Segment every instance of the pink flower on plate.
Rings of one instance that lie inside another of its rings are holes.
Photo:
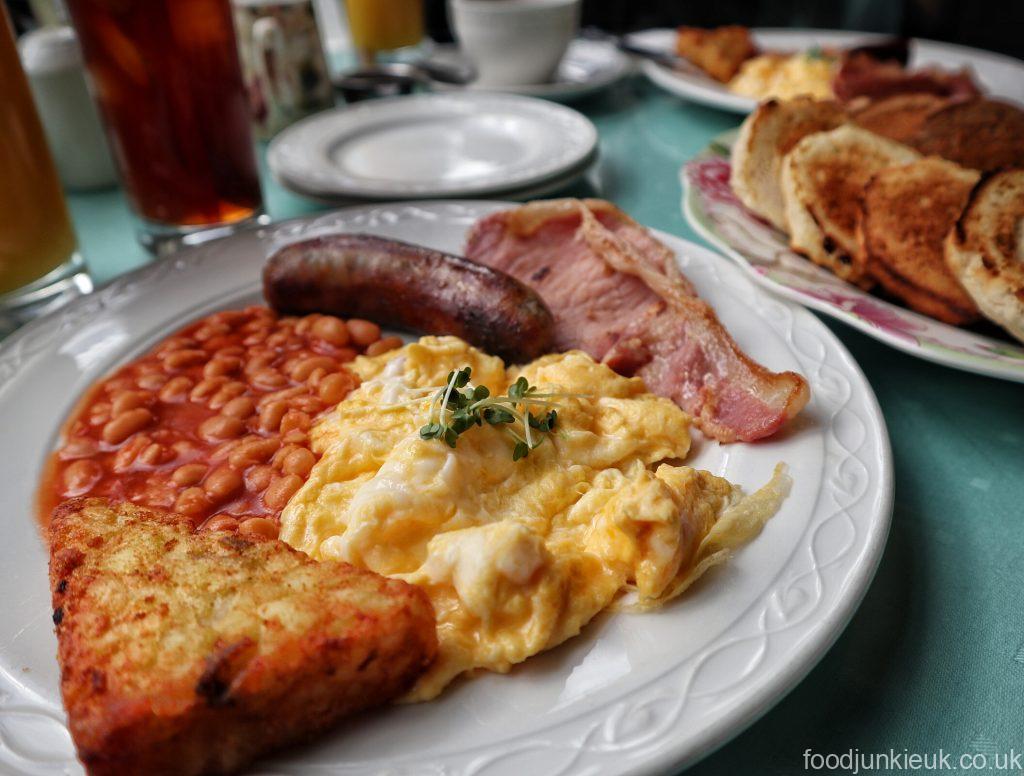
[[[870,323],[877,328],[891,335],[905,339],[916,344],[920,344],[916,334],[927,330],[927,326],[909,319],[890,307],[860,296],[846,294],[832,290],[820,289],[802,289],[805,294],[830,303]]]
[[[742,207],[742,205],[733,192],[729,184],[731,168],[728,160],[718,157],[707,157],[692,161],[686,165],[686,173],[690,181],[702,195],[711,201],[725,203]]]
[[[733,209],[751,222],[770,227],[769,222],[747,209],[731,189],[730,182],[731,165],[728,160],[719,156],[697,158],[687,164],[685,168],[688,179],[700,197],[708,203],[716,203]]]

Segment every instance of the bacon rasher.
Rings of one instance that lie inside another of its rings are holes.
[[[476,223],[467,237],[466,257],[505,272],[535,289],[555,315],[555,349],[581,349],[623,374],[640,376],[652,392],[670,398],[688,412],[706,435],[723,442],[756,440],[773,434],[802,409],[810,397],[806,380],[795,372],[772,372],[745,355],[677,266],[674,253],[616,207],[605,201],[564,199],[535,202],[487,216]]]

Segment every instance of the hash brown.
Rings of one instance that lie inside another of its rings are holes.
[[[677,54],[693,63],[713,78],[721,82],[727,82],[735,76],[744,62],[758,53],[748,28],[737,25],[730,25],[711,29],[682,26],[677,29],[676,46]]]
[[[50,577],[64,700],[73,741],[90,776],[222,774],[236,771],[261,754],[324,731],[344,715],[388,700],[405,691],[435,656],[436,638],[433,612],[427,597],[417,588],[336,562],[318,563],[277,540],[210,532],[193,533],[187,517],[99,499],[74,499],[57,508],[50,526]]]

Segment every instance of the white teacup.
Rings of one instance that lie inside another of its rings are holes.
[[[456,37],[462,49],[478,69],[478,84],[482,86],[512,86],[545,83],[551,80],[569,44],[578,31],[581,0],[449,0],[449,17]]]

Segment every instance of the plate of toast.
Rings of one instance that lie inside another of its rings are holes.
[[[935,363],[1024,383],[1024,112],[1013,104],[982,97],[946,99],[924,94],[902,94],[853,105],[807,98],[763,101],[738,130],[723,134],[682,169],[683,209],[692,228],[746,269],[754,279],[786,297],[830,315],[895,348]]]

